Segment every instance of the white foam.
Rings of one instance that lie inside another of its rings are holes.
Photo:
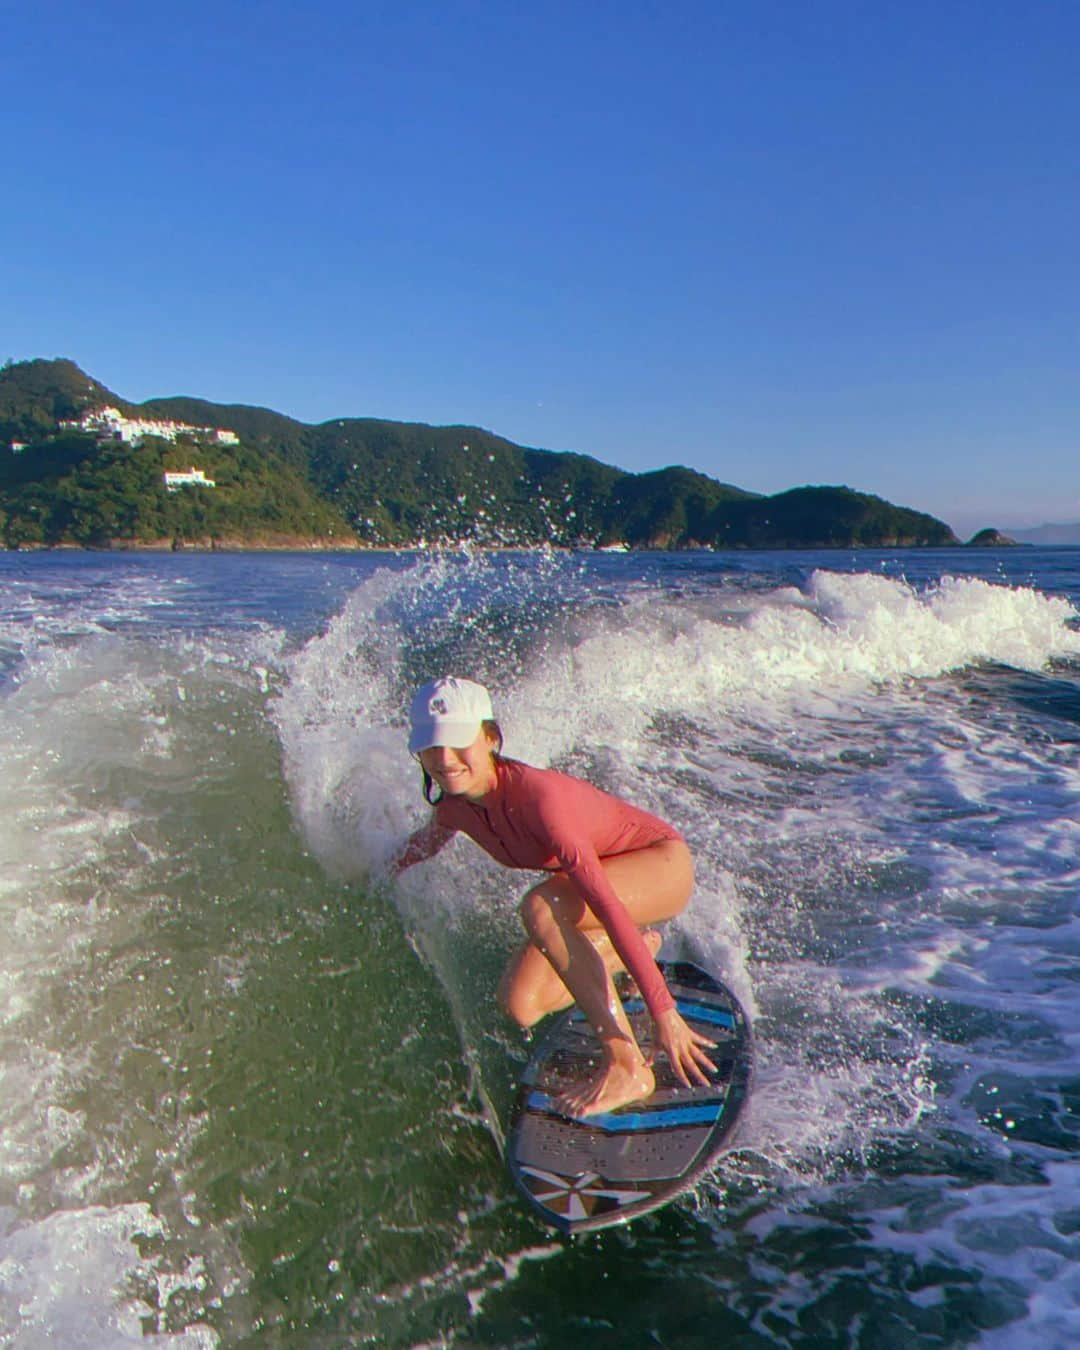
[[[729,750],[750,726],[828,767],[835,750],[820,743],[821,717],[839,720],[855,738],[865,720],[870,758],[883,710],[879,690],[892,687],[901,701],[909,681],[990,660],[1038,670],[1052,657],[1080,653],[1070,605],[1030,590],[948,578],[924,593],[884,576],[816,572],[804,593],[783,587],[733,606],[728,594],[683,598],[633,591],[627,603],[595,605],[585,586],[580,609],[558,608],[519,667],[475,671],[495,686],[508,751],[536,763],[584,763],[611,788],[675,817],[692,833],[705,886],[713,895],[704,905],[711,931],[726,923],[728,947],[738,950],[742,940],[729,921],[734,897],[727,859],[744,848],[709,807],[685,793],[687,760],[716,800],[749,790],[767,798],[775,772]],[[491,659],[484,618],[504,588],[515,599],[532,587],[537,611],[548,603],[546,586],[568,606],[580,585],[576,568],[551,564],[545,577],[523,563],[524,581],[508,565],[497,576],[489,561],[442,559],[403,573],[382,573],[359,587],[338,617],[296,657],[277,709],[294,807],[309,842],[325,865],[349,876],[379,868],[408,828],[423,817],[415,767],[405,752],[401,713],[411,684],[432,672],[405,664],[418,625],[454,635],[457,647],[482,665]],[[664,745],[655,730],[658,713],[686,721],[699,742],[687,752]],[[820,812],[799,820],[797,801],[783,802],[785,838],[821,832]],[[1048,786],[1047,832],[1062,832],[1062,794]],[[877,845],[874,817],[853,826]],[[453,849],[438,866],[458,869]],[[1068,845],[1063,836],[1051,845],[1062,853]]]
[[[775,1330],[777,1321],[801,1322],[819,1301],[830,1303],[830,1286],[857,1271],[866,1285],[895,1306],[895,1317],[906,1320],[911,1310],[945,1310],[951,1294],[977,1299],[982,1306],[982,1332],[975,1343],[996,1350],[1037,1347],[1065,1350],[1074,1345],[1080,1325],[1080,1253],[1075,1232],[1076,1168],[1055,1163],[1047,1168],[1046,1185],[959,1185],[936,1177],[906,1178],[900,1203],[890,1203],[890,1190],[875,1180],[823,1188],[812,1187],[788,1196],[786,1204],[763,1207],[744,1225],[744,1236],[754,1244],[750,1264],[756,1279],[747,1305],[759,1330]],[[792,1244],[835,1241],[840,1236],[847,1250],[843,1269],[835,1271],[807,1263],[803,1269],[788,1270]],[[918,1338],[917,1322],[906,1328],[913,1344]],[[924,1284],[918,1277],[930,1268],[937,1276]],[[734,1307],[743,1306],[739,1290],[733,1292]],[[916,1287],[898,1292],[899,1279]],[[972,1270],[979,1272],[973,1287]]]
[[[219,1344],[217,1334],[206,1325],[192,1325],[180,1333],[145,1334],[144,1321],[155,1324],[157,1310],[179,1287],[202,1288],[205,1279],[196,1262],[183,1278],[162,1273],[156,1260],[142,1256],[139,1243],[161,1234],[161,1225],[145,1203],[108,1207],[100,1206],[59,1211],[35,1222],[14,1226],[0,1236],[0,1334],[16,1346],[55,1344],[77,1350],[132,1344],[169,1346],[171,1350],[206,1350]],[[133,1295],[133,1287],[140,1285],[155,1291],[152,1304]]]
[[[116,1069],[133,1054],[154,1057],[156,1038],[170,1034],[160,995],[168,992],[170,957],[155,954],[153,934],[161,903],[154,872],[170,855],[152,804],[185,795],[207,770],[207,735],[186,736],[173,708],[184,706],[189,730],[230,716],[221,692],[253,684],[248,662],[250,639],[232,653],[211,642],[150,645],[106,633],[92,633],[38,648],[0,702],[0,734],[7,747],[0,788],[4,829],[0,836],[0,911],[6,938],[0,946],[0,1196],[9,1203],[0,1251],[0,1339],[12,1335],[14,1344],[108,1345],[143,1339],[142,1320],[154,1327],[171,1296],[184,1288],[199,1298],[206,1277],[194,1217],[177,1196],[179,1229],[152,1212],[146,1200],[147,1177],[169,1165],[179,1183],[203,1124],[197,1115],[181,1110],[130,1129],[131,1086]],[[150,1341],[187,1347],[216,1344],[210,1329],[193,1324],[185,1333],[150,1335]],[[154,1236],[158,1255],[145,1255],[140,1243]],[[177,701],[178,685],[191,691],[190,701]]]
[[[875,1240],[882,1248],[909,1252],[919,1263],[948,1262],[960,1269],[979,1268],[987,1290],[1008,1292],[1015,1299],[1018,1290],[1025,1290],[1026,1315],[982,1334],[978,1343],[989,1350],[1040,1347],[1044,1350],[1069,1350],[1080,1337],[1080,1239],[1074,1230],[1074,1218],[1080,1203],[1080,1171],[1071,1163],[1049,1163],[1044,1185],[980,1185],[950,1188],[945,1198],[935,1197],[936,1221],[929,1232],[918,1218],[918,1205],[875,1212],[871,1228]]]

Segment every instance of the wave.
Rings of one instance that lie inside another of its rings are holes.
[[[607,590],[570,560],[442,559],[374,578],[352,594],[341,613],[293,658],[275,711],[294,808],[305,837],[324,865],[340,875],[369,878],[397,905],[414,940],[440,975],[498,1135],[519,1050],[489,1005],[500,962],[519,937],[513,906],[525,880],[499,868],[464,841],[390,888],[378,879],[409,828],[424,817],[417,771],[404,749],[403,714],[411,687],[440,670],[468,674],[491,685],[509,754],[582,774],[677,823],[695,850],[700,885],[688,913],[666,939],[665,953],[695,955],[720,969],[753,1013],[772,1022],[745,1139],[774,1165],[810,1166],[909,1124],[931,1101],[924,1036],[886,1002],[832,968],[852,931],[863,930],[865,964],[882,915],[936,882],[914,838],[883,842],[878,818],[858,800],[870,788],[881,793],[900,770],[905,737],[915,754],[954,731],[963,700],[929,705],[928,690],[947,673],[994,663],[1031,670],[1080,655],[1075,613],[1065,600],[976,580],[947,578],[921,591],[888,577],[815,571],[801,588],[727,585],[685,593],[658,590],[646,581]],[[907,956],[891,958],[888,979],[901,980]],[[807,1018],[829,1033],[807,1035]]]
[[[265,1264],[291,1270],[292,1203],[311,1206],[337,1246],[301,1276],[332,1309],[357,1251],[367,1293],[353,1291],[351,1327],[385,1332],[394,1298],[437,1301],[468,1288],[494,1308],[535,1238],[505,1200],[455,1064],[463,1057],[497,1138],[523,1045],[494,1009],[491,992],[519,930],[513,906],[527,879],[498,867],[465,841],[390,886],[384,864],[426,810],[403,742],[410,689],[439,670],[472,674],[493,687],[510,754],[576,771],[674,820],[692,842],[700,885],[666,949],[714,964],[742,996],[758,1025],[758,1081],[735,1148],[702,1191],[695,1219],[725,1243],[724,1216],[740,1204],[756,1253],[746,1318],[788,1316],[782,1254],[835,1203],[869,1215],[869,1241],[929,1265],[939,1249],[1008,1302],[1009,1261],[1034,1301],[1027,1329],[1059,1327],[1070,1194],[1054,1161],[1071,1142],[1065,1086],[1073,1075],[1076,1014],[1069,992],[1075,933],[1079,633],[1071,605],[1033,589],[949,577],[921,587],[869,574],[669,571],[660,579],[635,559],[609,569],[554,554],[397,560],[358,583],[334,573],[332,617],[305,612],[284,625],[249,606],[229,628],[196,611],[177,578],[107,585],[85,604],[75,583],[38,607],[29,589],[0,622],[8,675],[0,693],[2,841],[0,1011],[4,1092],[0,1109],[0,1333],[202,1344],[250,1334],[264,1311],[245,1225],[280,1242]],[[413,1230],[376,1231],[389,1198],[428,1205],[415,1227],[435,1231],[446,1269],[400,1256]],[[1009,1246],[1016,1202],[1026,1208],[1024,1257]],[[389,1105],[368,1100],[377,1079]]]
[[[879,693],[989,662],[1039,672],[1053,659],[1080,660],[1076,611],[1063,599],[975,580],[947,578],[922,592],[885,577],[814,572],[803,589],[788,587],[750,594],[741,587],[685,597],[642,586],[606,591],[571,562],[482,558],[417,563],[406,571],[382,571],[355,590],[339,614],[287,662],[287,682],[274,707],[294,807],[302,828],[326,865],[348,875],[377,869],[417,816],[416,771],[404,747],[404,711],[412,688],[437,671],[466,672],[492,687],[509,752],[536,764],[591,762],[614,789],[626,788],[650,801],[667,796],[662,781],[668,769],[686,768],[686,738],[722,741],[725,718],[786,733],[791,719],[838,715],[854,721]]]
[[[0,733],[7,748],[0,783],[0,906],[6,937],[0,957],[0,1128],[4,1140],[0,1172],[0,1335],[45,1336],[66,1344],[119,1344],[144,1340],[148,1322],[164,1333],[150,1339],[183,1347],[217,1344],[217,1334],[192,1315],[175,1331],[178,1307],[203,1307],[244,1282],[244,1260],[228,1241],[200,1229],[192,1179],[210,1120],[196,1083],[212,1066],[213,1033],[205,1009],[226,1020],[240,997],[249,960],[241,934],[233,937],[214,885],[230,888],[212,826],[255,798],[276,770],[276,743],[257,719],[274,644],[255,637],[144,641],[68,615],[52,638],[24,645],[12,684],[0,702]]]

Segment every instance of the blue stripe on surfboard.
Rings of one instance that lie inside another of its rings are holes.
[[[598,1128],[608,1133],[632,1132],[695,1124],[710,1124],[719,1119],[724,1107],[723,1100],[701,1104],[659,1109],[649,1112],[602,1113],[585,1117],[567,1116],[557,1108],[554,1097],[540,1091],[533,1091],[528,1095],[527,1106],[532,1109],[545,1111],[574,1122]]]
[[[730,1028],[735,1026],[735,1019],[732,1013],[695,1001],[680,998],[676,1000],[676,1008],[684,1018],[718,1025]],[[623,1005],[627,1014],[635,1014],[645,1010],[644,1000],[637,998],[632,998],[625,1001]],[[584,1014],[577,1010],[571,1020],[580,1021],[584,1020]]]

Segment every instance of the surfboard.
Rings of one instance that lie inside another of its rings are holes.
[[[554,1100],[568,1086],[594,1073],[600,1058],[599,1044],[583,1016],[575,1007],[559,1015],[537,1043],[522,1074],[510,1121],[506,1159],[512,1179],[528,1205],[543,1222],[568,1235],[625,1223],[664,1205],[693,1186],[722,1150],[749,1091],[752,1064],[750,1027],[738,1000],[722,983],[693,963],[659,963],[682,1018],[717,1045],[710,1055],[717,1067],[708,1085],[687,1088],[678,1082],[662,1054],[654,1065],[657,1087],[650,1099],[599,1115],[571,1119],[558,1111]],[[651,1045],[651,1019],[639,995],[623,1000],[635,1034],[647,1054]]]

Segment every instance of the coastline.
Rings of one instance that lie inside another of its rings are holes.
[[[192,540],[164,539],[149,541],[110,540],[93,546],[69,542],[20,544],[14,547],[0,545],[0,553],[48,553],[63,552],[145,554],[180,553],[343,553],[376,554],[467,552],[500,553],[578,553],[610,555],[616,551],[601,547],[544,543],[492,544],[467,539],[437,543],[370,544],[356,539],[306,539],[294,536],[267,536],[243,541],[233,537]],[[658,548],[628,546],[614,556],[661,554],[822,552],[826,553],[931,552],[1011,552],[1037,548],[1060,549],[1080,548],[1080,544],[1035,545],[1026,541],[1011,541],[990,545],[961,541],[953,543],[877,543],[750,545],[738,544],[723,548],[712,547]]]
[[[249,539],[204,537],[196,540],[168,538],[146,541],[114,539],[95,545],[86,545],[69,542],[46,543],[28,543],[2,549],[8,553],[69,552],[106,553],[142,553],[157,554],[173,552],[191,553],[294,552],[393,552],[401,550],[366,545],[357,540],[319,538],[308,539],[298,536],[272,534]]]

